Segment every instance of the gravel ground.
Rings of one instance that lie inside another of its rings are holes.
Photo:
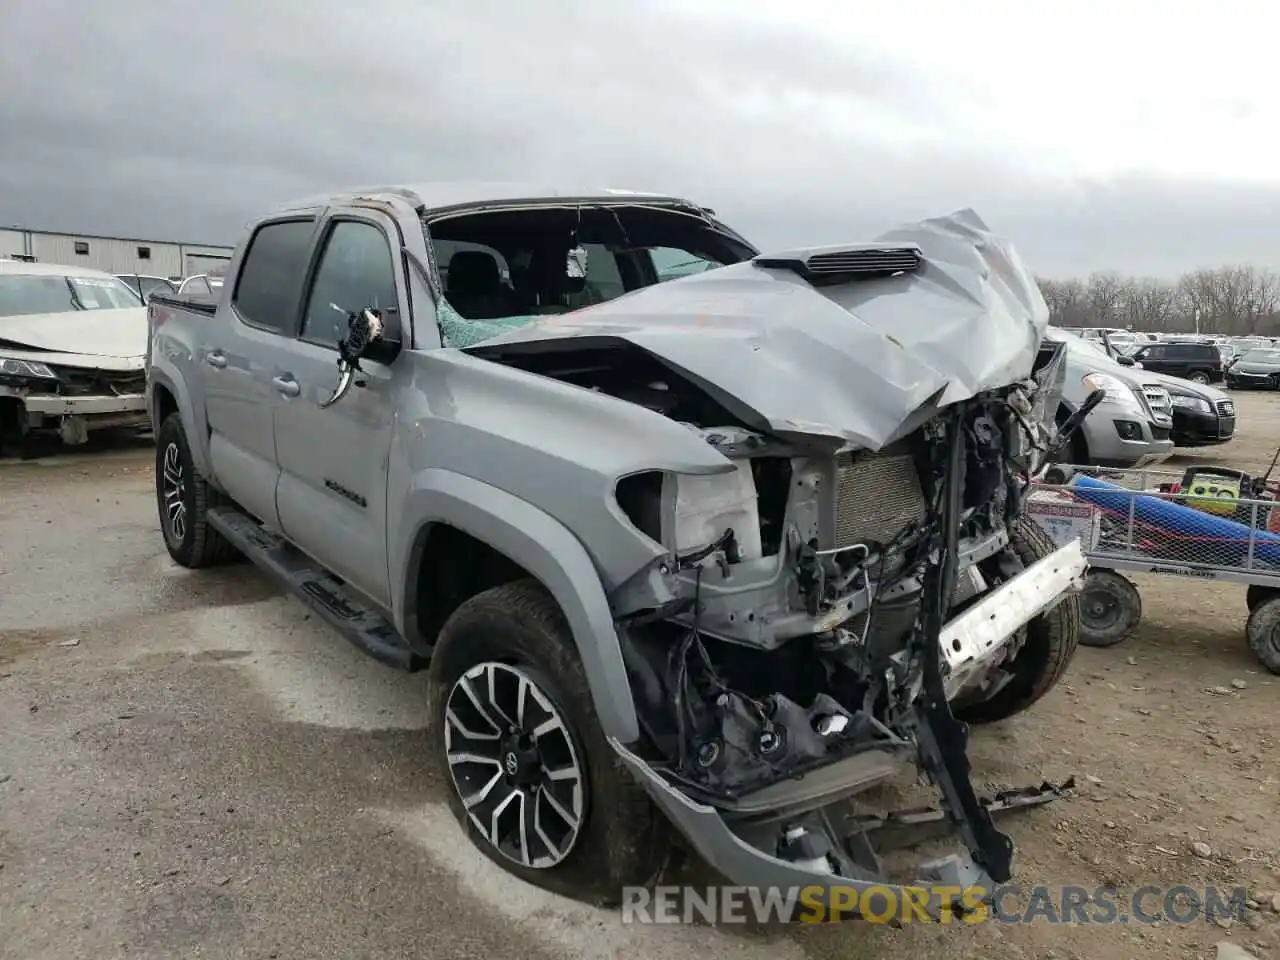
[[[421,678],[400,675],[363,658],[248,565],[195,573],[173,567],[155,528],[150,447],[136,445],[0,466],[0,920],[0,958],[208,957],[301,958],[629,957],[764,960],[897,957],[1074,958],[1096,960],[1210,956],[1224,938],[1263,956],[1280,956],[1280,914],[1262,909],[1246,923],[1127,925],[839,926],[766,930],[623,926],[619,917],[541,893],[509,877],[470,850],[420,761],[426,737]],[[1075,775],[1083,787],[1076,797],[1005,821],[1018,846],[1015,867],[1019,885],[1239,885],[1266,892],[1280,888],[1277,682],[1258,667],[1245,648],[1243,587],[1169,579],[1143,580],[1145,618],[1138,635],[1113,650],[1081,649],[1063,685],[1026,716],[973,734],[974,781],[995,788]],[[1280,438],[1277,396],[1242,394],[1240,436],[1193,459],[1263,470]]]

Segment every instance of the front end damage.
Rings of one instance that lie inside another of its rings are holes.
[[[663,547],[663,557],[616,589],[610,597],[642,733],[638,743],[611,745],[695,850],[735,884],[819,888],[847,907],[853,894],[904,886],[929,888],[931,912],[955,908],[971,888],[991,889],[1011,877],[1013,844],[993,823],[992,812],[1053,798],[1051,787],[984,803],[971,785],[965,712],[1009,694],[1037,627],[1075,587],[1086,565],[1078,544],[1029,552],[1022,503],[1052,437],[1062,373],[1060,348],[1041,342],[1048,315],[1028,273],[970,214],[924,224],[911,236],[867,247],[799,252],[714,270],[490,341],[474,353],[631,401],[686,425],[726,459],[723,473],[691,476],[658,469],[619,478],[616,503],[634,529]],[[964,850],[923,863],[915,876],[893,877],[874,841],[885,819],[869,814],[858,799],[915,772],[928,775]],[[725,324],[705,323],[705,310],[724,310],[737,294],[739,311]],[[790,338],[781,337],[778,309],[792,311]]]
[[[44,437],[56,437],[67,445],[84,444],[92,432],[114,429],[146,429],[149,425],[145,394],[145,378],[141,358],[125,358],[82,356],[11,348],[0,354],[0,440],[21,443]]]

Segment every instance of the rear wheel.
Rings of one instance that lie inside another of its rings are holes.
[[[670,847],[667,823],[605,739],[594,710],[587,680],[566,621],[555,602],[536,581],[521,581],[492,588],[463,603],[445,624],[433,653],[428,683],[433,729],[432,760],[446,786],[450,808],[479,851],[510,872],[537,886],[600,905],[619,903],[623,887],[651,884],[662,870]]]
[[[1142,603],[1140,594],[1134,584],[1125,577],[1111,570],[1095,569],[1088,573],[1080,599],[1082,627],[1080,642],[1086,646],[1107,647],[1117,645],[1129,637],[1138,626],[1142,615]]]
[[[165,419],[156,435],[156,490],[159,519],[167,550],[174,561],[185,567],[197,568],[233,562],[239,555],[237,550],[207,523],[207,510],[225,502],[225,498],[210,486],[195,468],[179,414],[174,412]]]
[[[1189,373],[1187,379],[1194,383],[1203,384],[1210,384],[1210,377],[1208,373],[1204,371],[1197,370]]]
[[[1013,674],[1012,679],[988,700],[955,706],[954,713],[957,718],[967,723],[980,724],[1002,721],[1029,708],[1057,684],[1071,662],[1080,641],[1081,627],[1080,604],[1078,594],[1065,595],[1052,609],[1028,622],[1025,642],[1013,661],[1004,668]],[[1055,551],[1055,542],[1033,521],[1025,516],[1020,518],[1012,546],[1027,567]]]
[[[1274,597],[1280,597],[1280,589],[1259,585],[1249,585],[1246,591],[1246,606],[1251,613],[1261,604]]]

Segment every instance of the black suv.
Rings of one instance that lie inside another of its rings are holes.
[[[1213,343],[1184,343],[1170,342],[1146,344],[1130,355],[1131,359],[1141,364],[1144,369],[1205,384],[1224,381],[1224,366],[1221,354]]]

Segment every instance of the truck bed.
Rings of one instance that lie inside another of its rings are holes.
[[[213,316],[216,312],[219,298],[211,296],[202,296],[193,294],[179,295],[158,295],[151,296],[148,304],[156,304]]]

